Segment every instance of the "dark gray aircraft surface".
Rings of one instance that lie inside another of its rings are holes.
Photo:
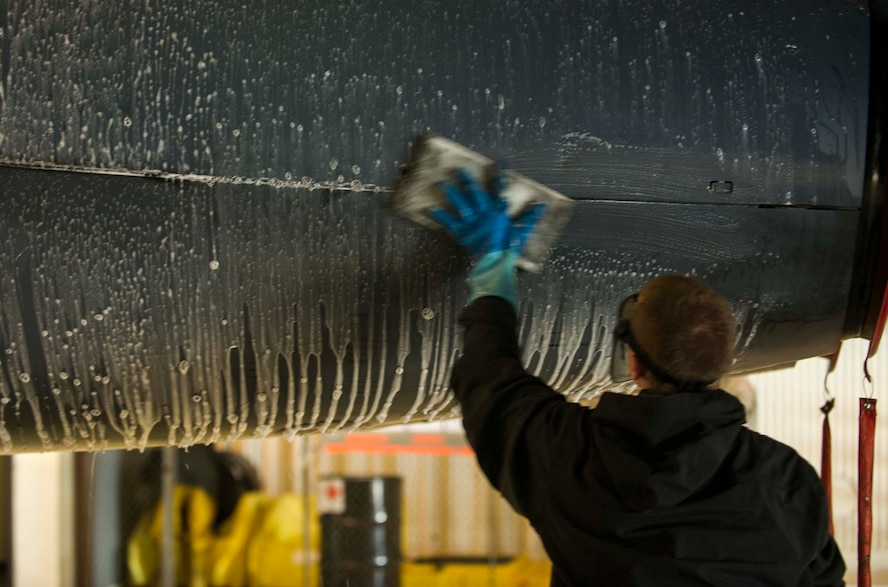
[[[345,430],[458,415],[447,377],[460,348],[456,317],[465,300],[466,257],[448,239],[392,215],[386,206],[415,136],[432,131],[465,144],[576,200],[571,222],[541,274],[520,275],[521,331],[527,367],[575,400],[615,388],[608,367],[616,305],[653,275],[668,271],[695,274],[728,297],[739,319],[737,372],[767,369],[834,352],[845,337],[877,338],[886,278],[886,94],[888,29],[885,0],[768,0],[434,1],[429,0],[80,2],[10,0],[0,6],[0,448],[12,452],[205,443],[239,437]]]

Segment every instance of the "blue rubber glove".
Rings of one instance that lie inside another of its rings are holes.
[[[443,226],[454,239],[466,248],[474,263],[467,280],[470,287],[469,303],[483,296],[496,296],[508,300],[517,310],[517,303],[514,286],[516,269],[515,264],[520,253],[545,209],[544,205],[536,203],[514,219],[507,214],[508,203],[500,195],[502,188],[502,178],[499,174],[494,178],[490,192],[484,190],[466,169],[458,172],[459,186],[446,182],[441,185],[456,215],[437,207],[429,211],[430,216]]]

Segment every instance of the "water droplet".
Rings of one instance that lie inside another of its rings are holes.
[[[101,313],[98,313],[94,315],[94,320],[99,321],[103,321],[104,317],[105,316]]]
[[[359,165],[353,165],[351,168],[351,172],[356,175],[361,173],[361,169]]]
[[[432,308],[426,307],[427,308],[423,308],[421,312],[421,316],[426,320],[430,320],[435,317],[435,312]]]
[[[129,414],[128,410],[124,409],[119,413],[119,417],[122,419],[124,419],[128,418]]]
[[[190,367],[190,363],[186,360],[182,360],[178,365],[178,369],[181,374],[184,375],[187,373]]]
[[[193,403],[200,403],[202,398],[200,394],[193,394],[191,398]]]
[[[27,373],[21,373],[19,376],[20,381],[24,382],[22,383],[27,383],[31,381],[31,376]]]
[[[240,131],[239,129],[235,129],[232,131],[232,135],[235,137],[239,137],[240,135]]]
[[[209,263],[209,269],[212,270],[218,270],[220,266],[220,264],[218,260],[211,260]]]
[[[231,414],[226,417],[227,422],[230,424],[235,424],[238,422],[238,418],[235,414]]]
[[[331,171],[335,171],[337,168],[339,163],[337,158],[331,158],[330,162],[329,163],[329,167]]]
[[[387,412],[381,412],[376,416],[376,420],[380,423],[384,423],[388,416]]]
[[[404,373],[404,369],[402,367],[398,367],[397,369],[396,367],[395,373],[398,375],[400,375]]]
[[[267,396],[265,393],[261,393],[261,392],[257,394],[256,399],[260,402],[264,402],[267,400]]]
[[[64,381],[69,379],[69,374],[65,371],[60,371],[59,374],[59,378]]]
[[[53,387],[52,390],[53,395],[55,395],[57,396],[61,394],[61,389],[57,387]]]
[[[132,121],[130,117],[126,116],[128,117],[124,117],[123,121],[123,125],[126,127],[130,127],[132,125]]]
[[[100,409],[96,408],[90,411],[91,415],[95,417],[98,417],[102,415],[102,411]]]
[[[667,25],[666,21],[665,20],[661,20],[659,23],[659,27],[662,29],[665,29]]]
[[[301,383],[306,383],[308,382],[308,378],[307,377],[303,377],[300,379]]]

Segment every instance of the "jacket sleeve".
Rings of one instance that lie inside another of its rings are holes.
[[[811,563],[810,568],[811,574],[813,578],[813,585],[827,587],[842,586],[845,584],[843,578],[846,568],[845,564],[835,541],[831,535],[827,534],[825,542],[820,552],[815,560]]]
[[[561,394],[554,391],[542,381],[526,372],[521,363],[517,332],[517,316],[512,306],[504,300],[494,297],[483,297],[470,304],[460,316],[460,323],[464,327],[463,354],[454,367],[451,383],[462,410],[464,427],[482,470],[495,488],[499,490],[519,514],[533,518],[548,493],[548,481],[553,460],[561,460],[554,447],[562,443],[559,438],[564,431],[577,429],[586,410],[580,406],[568,403]]]
[[[815,476],[813,483],[814,490],[818,496],[820,527],[819,538],[819,547],[816,555],[809,565],[809,570],[813,585],[817,587],[830,587],[841,586],[845,584],[843,578],[846,570],[846,566],[838,546],[833,537],[829,532],[829,506],[825,492],[819,478]]]

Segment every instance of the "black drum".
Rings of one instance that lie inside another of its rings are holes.
[[[321,514],[321,575],[323,587],[399,587],[401,583],[401,479],[397,477],[370,477],[366,478],[344,478],[345,506],[342,514]]]
[[[322,535],[321,571],[323,587],[400,587],[401,546],[401,479],[396,477],[373,477],[369,478],[344,478],[344,512],[335,514],[321,514]]]

